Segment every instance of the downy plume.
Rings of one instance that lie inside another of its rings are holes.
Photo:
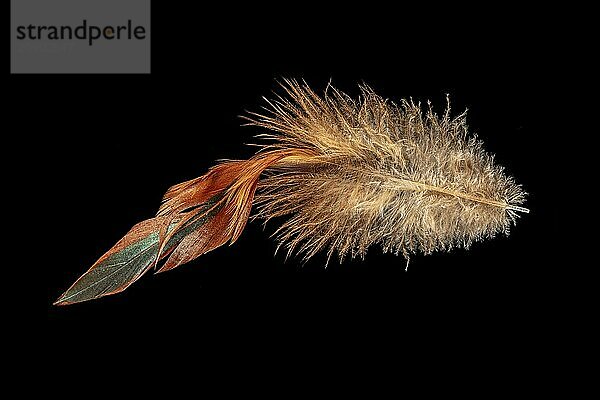
[[[249,160],[223,162],[201,177],[173,186],[166,194],[156,217],[137,224],[62,295],[54,304],[64,305],[93,299],[122,291],[153,266],[160,272],[170,270],[226,243],[234,243],[241,234],[249,217],[253,203],[257,205],[256,218],[289,217],[275,232],[275,237],[287,250],[287,254],[298,253],[306,260],[320,251],[327,251],[328,259],[335,254],[342,260],[346,257],[363,257],[371,245],[408,257],[412,254],[449,250],[456,247],[468,248],[473,242],[493,237],[499,233],[507,234],[521,212],[529,212],[523,205],[526,194],[482,146],[482,142],[468,133],[464,113],[452,118],[449,105],[440,117],[428,106],[425,111],[411,100],[403,100],[397,105],[378,96],[367,86],[361,87],[362,96],[357,101],[329,86],[321,98],[305,84],[286,79],[282,85],[286,95],[269,102],[264,114],[252,113],[246,117],[249,125],[265,128],[268,132],[258,136],[269,141]]]

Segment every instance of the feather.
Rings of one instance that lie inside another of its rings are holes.
[[[62,306],[121,292],[153,266],[161,273],[188,262],[228,242],[232,244],[239,238],[247,222],[253,203],[258,205],[255,217],[266,221],[278,217],[288,217],[274,234],[289,255],[296,252],[306,260],[322,250],[327,250],[328,260],[336,252],[341,262],[345,257],[364,257],[369,247],[379,245],[385,250],[408,256],[418,253],[428,254],[460,247],[468,248],[473,242],[493,237],[499,233],[507,234],[521,212],[530,212],[522,206],[527,193],[484,150],[481,142],[468,132],[464,113],[452,118],[449,103],[442,117],[435,114],[430,106],[423,112],[420,105],[403,99],[398,105],[383,99],[366,86],[361,87],[361,98],[355,100],[329,86],[321,98],[305,84],[287,79],[282,85],[287,95],[268,102],[265,114],[252,113],[246,117],[249,125],[265,128],[269,132],[258,136],[271,141],[249,160],[228,161],[215,166],[203,176],[171,187],[165,195],[156,217],[135,225],[128,234],[103,256],[54,303]]]
[[[475,241],[493,237],[498,233],[507,233],[517,217],[517,212],[529,212],[519,205],[525,201],[525,193],[483,149],[481,141],[468,134],[464,113],[451,119],[449,104],[440,118],[429,107],[424,115],[420,105],[404,100],[399,105],[389,102],[375,94],[369,87],[363,86],[361,99],[357,101],[330,87],[322,99],[307,86],[286,80],[287,97],[271,103],[270,113],[266,115],[254,114],[250,119],[251,124],[268,129],[275,148],[304,148],[314,155],[295,165],[275,165],[268,177],[260,182],[261,193],[257,198],[259,218],[267,219],[287,215],[291,216],[276,232],[277,239],[288,247],[288,255],[296,250],[307,259],[325,248],[330,256],[336,251],[342,260],[346,255],[363,257],[370,246],[378,243],[385,250],[406,256],[419,252],[429,254],[437,250],[449,250],[456,247],[468,247]]]

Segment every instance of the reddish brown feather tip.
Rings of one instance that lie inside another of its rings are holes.
[[[53,305],[66,305],[89,300],[121,292],[138,279],[153,266],[157,266],[161,260],[167,259],[156,273],[165,272],[190,261],[228,242],[232,244],[239,238],[248,220],[259,178],[263,171],[270,166],[287,157],[297,156],[296,152],[279,150],[260,154],[248,160],[226,162],[216,166],[203,176],[171,187],[165,195],[156,217],[137,224],[112,248],[106,253],[57,300]]]
[[[155,260],[156,250],[153,254],[154,239],[152,235],[158,231],[159,227],[164,221],[164,217],[158,217],[143,221],[133,226],[129,232],[108,251],[93,264],[91,268],[78,279],[55,301],[52,305],[67,305],[118,293],[126,289],[150,268]]]

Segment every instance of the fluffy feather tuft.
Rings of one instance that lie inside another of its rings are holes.
[[[307,86],[294,81],[285,81],[283,87],[288,95],[269,102],[268,114],[251,114],[250,123],[267,129],[269,133],[260,136],[274,141],[265,148],[302,148],[312,152],[312,156],[292,165],[283,161],[270,168],[268,177],[260,181],[257,199],[259,218],[290,217],[276,232],[277,239],[287,247],[288,255],[297,250],[306,260],[325,248],[330,255],[337,252],[341,261],[346,255],[363,257],[370,246],[380,244],[385,252],[401,253],[406,256],[420,252],[427,254],[459,247],[468,248],[473,242],[508,232],[520,212],[529,211],[519,206],[525,199],[525,193],[484,150],[481,142],[468,132],[464,113],[452,118],[449,103],[443,115],[436,115],[430,105],[424,113],[420,105],[403,99],[398,105],[379,97],[367,86],[361,86],[362,97],[357,101],[329,86],[321,98]]]

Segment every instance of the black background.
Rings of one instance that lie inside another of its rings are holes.
[[[35,349],[44,373],[57,373],[56,387],[69,383],[69,373],[99,369],[108,382],[113,373],[128,382],[133,371],[161,380],[170,375],[198,384],[198,391],[218,378],[223,392],[235,388],[241,376],[249,377],[243,385],[273,386],[292,377],[298,378],[282,394],[340,373],[345,387],[362,385],[359,377],[375,372],[381,382],[394,387],[407,370],[425,374],[439,368],[499,389],[502,382],[531,382],[530,365],[550,358],[546,328],[556,302],[548,299],[550,277],[558,267],[553,249],[559,233],[548,187],[552,133],[544,126],[555,86],[547,85],[547,77],[560,73],[548,69],[554,38],[535,22],[540,16],[513,8],[453,10],[399,8],[315,8],[263,9],[224,5],[211,9],[153,2],[152,19],[152,75],[58,75],[10,76],[8,114],[33,149],[22,162],[40,161],[30,180],[35,182],[30,212],[44,211],[39,243],[27,250],[42,259],[34,267],[45,288],[37,304],[43,320]],[[243,110],[258,110],[281,77],[304,79],[319,92],[330,81],[340,89],[357,96],[357,83],[366,82],[385,98],[428,100],[441,112],[449,93],[455,114],[468,107],[468,123],[498,160],[530,193],[527,204],[532,211],[515,226],[510,235],[444,254],[413,257],[406,273],[404,259],[371,248],[366,258],[325,267],[320,255],[302,266],[299,259],[273,255],[276,245],[269,237],[275,226],[250,223],[234,246],[220,248],[172,272],[143,278],[122,294],[68,307],[54,307],[50,304],[137,221],[153,216],[168,186],[201,175],[220,158],[245,158],[252,154],[256,128],[240,126]]]

